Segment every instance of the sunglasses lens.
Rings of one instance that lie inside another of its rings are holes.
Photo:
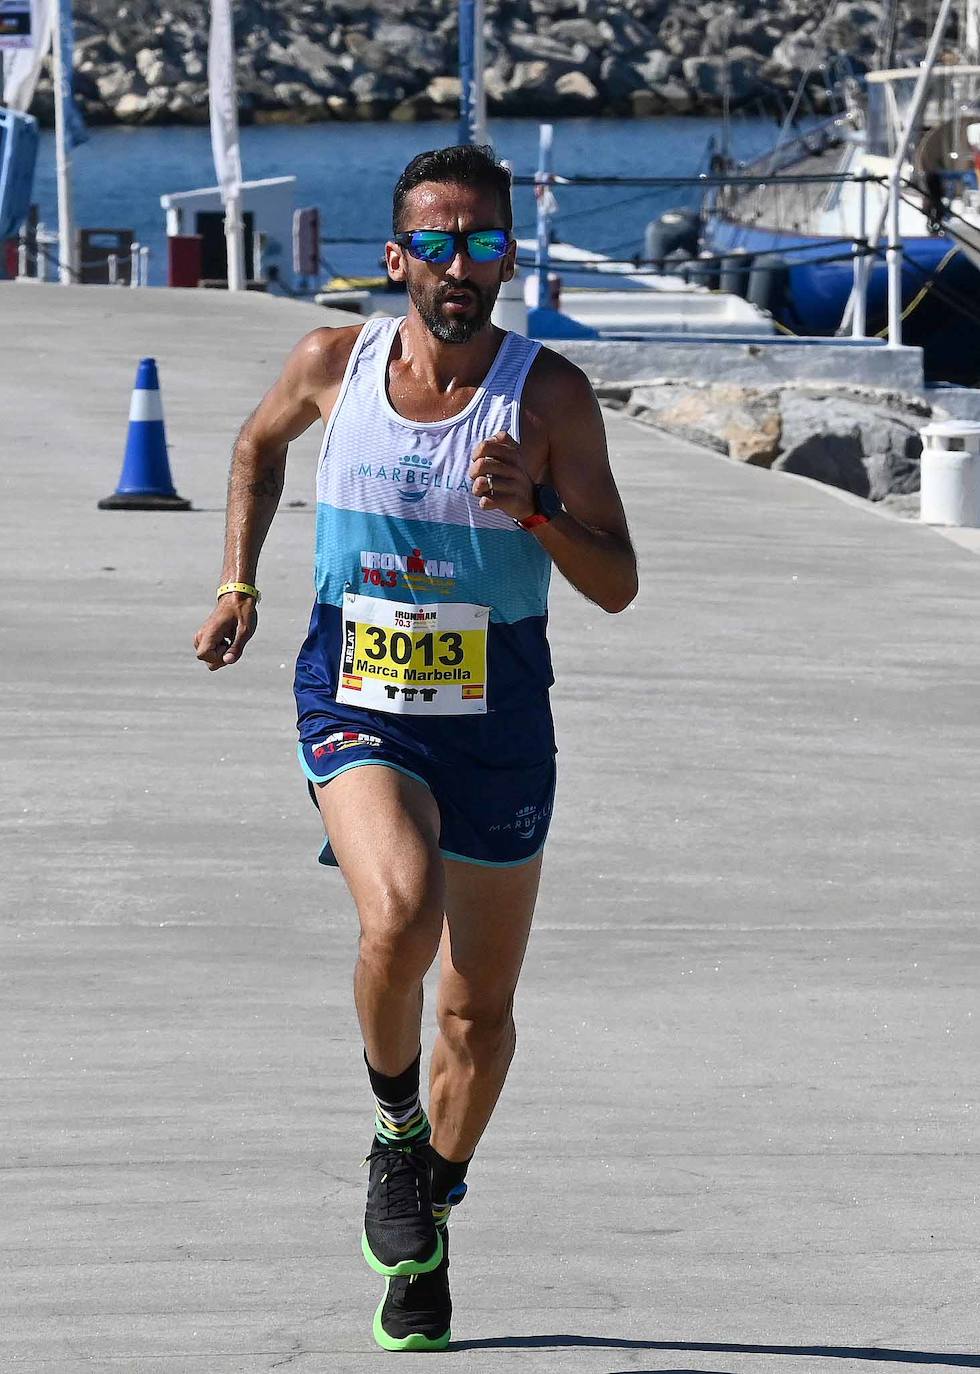
[[[452,235],[428,231],[418,231],[412,234],[408,249],[414,257],[420,261],[437,264],[449,263],[454,255],[454,240]]]
[[[499,230],[489,230],[472,233],[467,236],[467,250],[470,257],[474,262],[487,262],[500,259],[507,252],[508,242],[508,237],[505,231]]]

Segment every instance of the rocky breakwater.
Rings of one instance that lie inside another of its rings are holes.
[[[779,108],[779,94],[794,91],[805,69],[815,68],[808,105],[819,108],[826,96],[819,64],[844,51],[858,70],[872,61],[883,12],[882,0],[840,0],[830,17],[810,0],[627,0],[486,0],[486,87],[490,114],[517,116],[708,114],[719,111],[727,88],[734,106]],[[242,119],[261,121],[455,118],[458,101],[456,0],[424,0],[408,5],[389,0],[312,3],[308,0],[237,0],[235,14]],[[76,93],[90,123],[199,123],[207,121],[207,7],[184,0],[158,6],[146,0],[76,0]],[[924,0],[905,4],[899,24],[898,50],[920,55],[925,39]],[[50,80],[38,93],[35,112],[50,119]]]
[[[633,387],[612,385],[599,388],[604,404],[619,408],[640,422],[682,437],[737,461],[812,478],[870,500],[894,506],[897,514],[916,514],[922,444],[919,430],[934,414],[925,400],[870,388],[825,387],[806,385],[770,389],[729,384],[701,384],[691,381],[659,381]]]

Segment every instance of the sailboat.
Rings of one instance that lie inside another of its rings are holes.
[[[947,58],[921,67],[884,66],[847,85],[845,107],[840,113],[794,137],[785,137],[760,159],[730,168],[740,180],[706,198],[695,248],[720,262],[734,259],[769,269],[765,304],[786,333],[827,336],[848,331],[853,309],[854,252],[866,255],[866,333],[886,338],[897,325],[903,342],[923,347],[926,378],[972,385],[980,382],[980,190],[980,0],[958,0],[959,54],[941,50],[937,23],[937,51]],[[888,265],[874,229],[885,220],[889,176],[900,177],[895,254],[901,260],[901,307],[898,319],[888,314]],[[839,181],[771,189],[766,178],[836,173]],[[894,35],[894,23],[885,23],[884,33]],[[892,20],[898,0],[891,0]]]

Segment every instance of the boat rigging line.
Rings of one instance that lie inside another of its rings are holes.
[[[810,173],[787,176],[780,175],[768,176],[758,173],[750,175],[738,174],[705,173],[691,176],[647,177],[603,176],[576,176],[566,177],[556,173],[548,173],[546,183],[556,186],[602,187],[607,186],[639,186],[651,188],[741,186],[768,186],[822,184],[840,183],[858,179],[851,173]],[[522,175],[514,175],[513,185],[532,187],[541,184],[541,179]],[[864,179],[869,183],[886,184],[886,175],[865,174]]]

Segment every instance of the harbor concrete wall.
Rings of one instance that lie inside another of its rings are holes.
[[[697,379],[755,386],[807,382],[851,384],[917,393],[923,389],[922,349],[912,347],[889,348],[877,340],[758,338],[738,340],[666,335],[653,340],[549,340],[549,344],[582,367],[596,383],[648,382],[654,379]]]

